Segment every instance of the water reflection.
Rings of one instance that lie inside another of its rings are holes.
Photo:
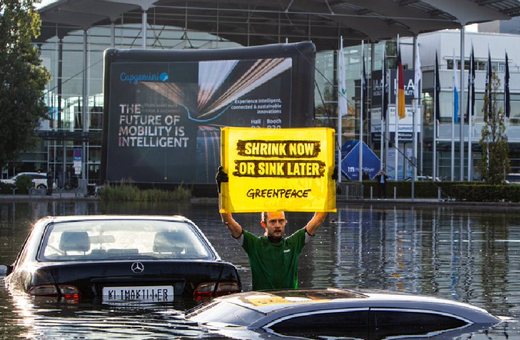
[[[10,320],[4,319],[7,329],[5,333],[11,335],[7,339],[17,338],[14,335],[30,339],[70,339],[74,338],[91,339],[150,339],[169,339],[177,337],[188,338],[200,338],[204,333],[196,324],[185,321],[181,312],[173,310],[168,306],[138,306],[126,307],[120,306],[109,308],[92,305],[64,305],[38,304],[31,300],[24,294],[13,293],[10,297],[14,307],[14,319]]]
[[[309,273],[302,280],[318,287],[331,285],[341,287],[377,288],[445,297],[472,303],[491,310],[500,315],[519,315],[520,299],[518,295],[520,252],[520,228],[517,214],[486,214],[458,211],[448,208],[391,210],[345,208],[338,213],[336,221],[329,221],[328,230],[319,233],[313,245],[313,263],[306,263]]]
[[[457,209],[447,206],[420,208],[385,207],[348,205],[340,208],[337,214],[330,214],[326,223],[321,227],[312,243],[306,246],[300,260],[299,287],[329,287],[382,289],[432,295],[467,302],[509,319],[485,334],[472,334],[463,339],[508,339],[520,338],[520,263],[520,212],[502,212],[490,213]],[[212,337],[196,326],[184,323],[177,312],[167,307],[121,309],[96,306],[48,306],[36,305],[24,296],[10,296],[0,281],[0,319],[5,320],[0,332],[0,338],[60,339],[65,338],[106,339],[138,339],[184,337]],[[0,202],[0,263],[12,263],[32,224],[41,217],[49,215],[130,214],[182,214],[193,220],[208,237],[224,260],[232,262],[239,268],[245,290],[251,290],[251,280],[247,256],[221,224],[216,204],[105,204],[101,202]],[[245,228],[257,234],[262,233],[258,214],[237,214],[236,217]],[[289,213],[287,229],[289,234],[306,224],[311,215]]]

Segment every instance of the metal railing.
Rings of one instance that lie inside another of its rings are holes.
[[[363,185],[362,183],[352,182],[340,182],[339,192],[337,192],[337,196],[347,199],[363,199],[364,195],[364,190]]]
[[[45,196],[47,190],[42,188],[30,188],[28,194],[29,192],[29,196]]]

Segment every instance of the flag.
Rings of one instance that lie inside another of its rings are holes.
[[[453,60],[453,92],[454,110],[453,115],[454,113],[454,124],[458,123],[459,105],[458,83],[457,75],[457,71],[455,55],[454,53]]]
[[[419,100],[418,104],[420,103],[421,95],[420,88],[422,80],[421,63],[420,59],[419,46],[417,42],[416,49],[415,64],[414,69],[415,67],[414,82],[414,98],[418,100]]]
[[[488,48],[488,60],[486,76],[485,93],[485,95],[488,99],[488,104],[486,108],[485,107],[484,117],[484,121],[487,121],[489,116],[490,116],[492,109],[491,91],[492,71],[490,52]]]
[[[475,97],[475,75],[474,52],[473,45],[472,48],[469,62],[468,81],[468,90],[467,103],[465,119],[469,122],[469,115],[474,115]]]
[[[398,85],[397,100],[396,100],[398,108],[398,112],[399,119],[401,119],[405,118],[405,103],[404,80],[404,74],[402,62],[401,57],[400,48],[399,46],[398,55]]]
[[[506,51],[505,60],[505,70],[504,91],[504,96],[505,104],[504,102],[505,111],[505,115],[508,119],[510,116],[510,109],[511,111],[510,104],[510,90],[509,83],[510,75],[509,73],[508,56]]]
[[[434,106],[435,106],[434,110],[435,110],[434,116],[437,121],[440,121],[440,101],[439,99],[441,86],[440,85],[439,69],[437,52],[436,51],[435,60],[435,79],[434,94],[435,102]]]
[[[338,70],[339,74],[338,79],[339,79],[338,90],[338,102],[339,116],[341,117],[347,115],[348,111],[347,94],[346,82],[345,67],[343,49],[343,39],[341,39],[340,48],[338,52]]]
[[[385,120],[386,120],[388,107],[388,93],[389,95],[388,86],[389,82],[388,81],[387,74],[386,59],[386,55],[385,51],[383,55],[382,76],[382,107],[381,118]]]

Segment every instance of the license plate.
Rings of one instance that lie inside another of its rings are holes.
[[[103,302],[108,303],[131,302],[174,302],[174,291],[173,286],[127,286],[125,287],[104,287],[102,292],[103,294]]]

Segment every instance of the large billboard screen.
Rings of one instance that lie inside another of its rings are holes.
[[[275,128],[300,127],[313,126],[313,104],[315,46],[309,42],[294,44],[282,44],[236,49],[183,51],[167,50],[124,50],[110,49],[105,52],[105,89],[102,168],[102,180],[110,182],[130,180],[136,183],[204,184],[213,183],[215,171],[220,162],[220,128],[225,126]]]

